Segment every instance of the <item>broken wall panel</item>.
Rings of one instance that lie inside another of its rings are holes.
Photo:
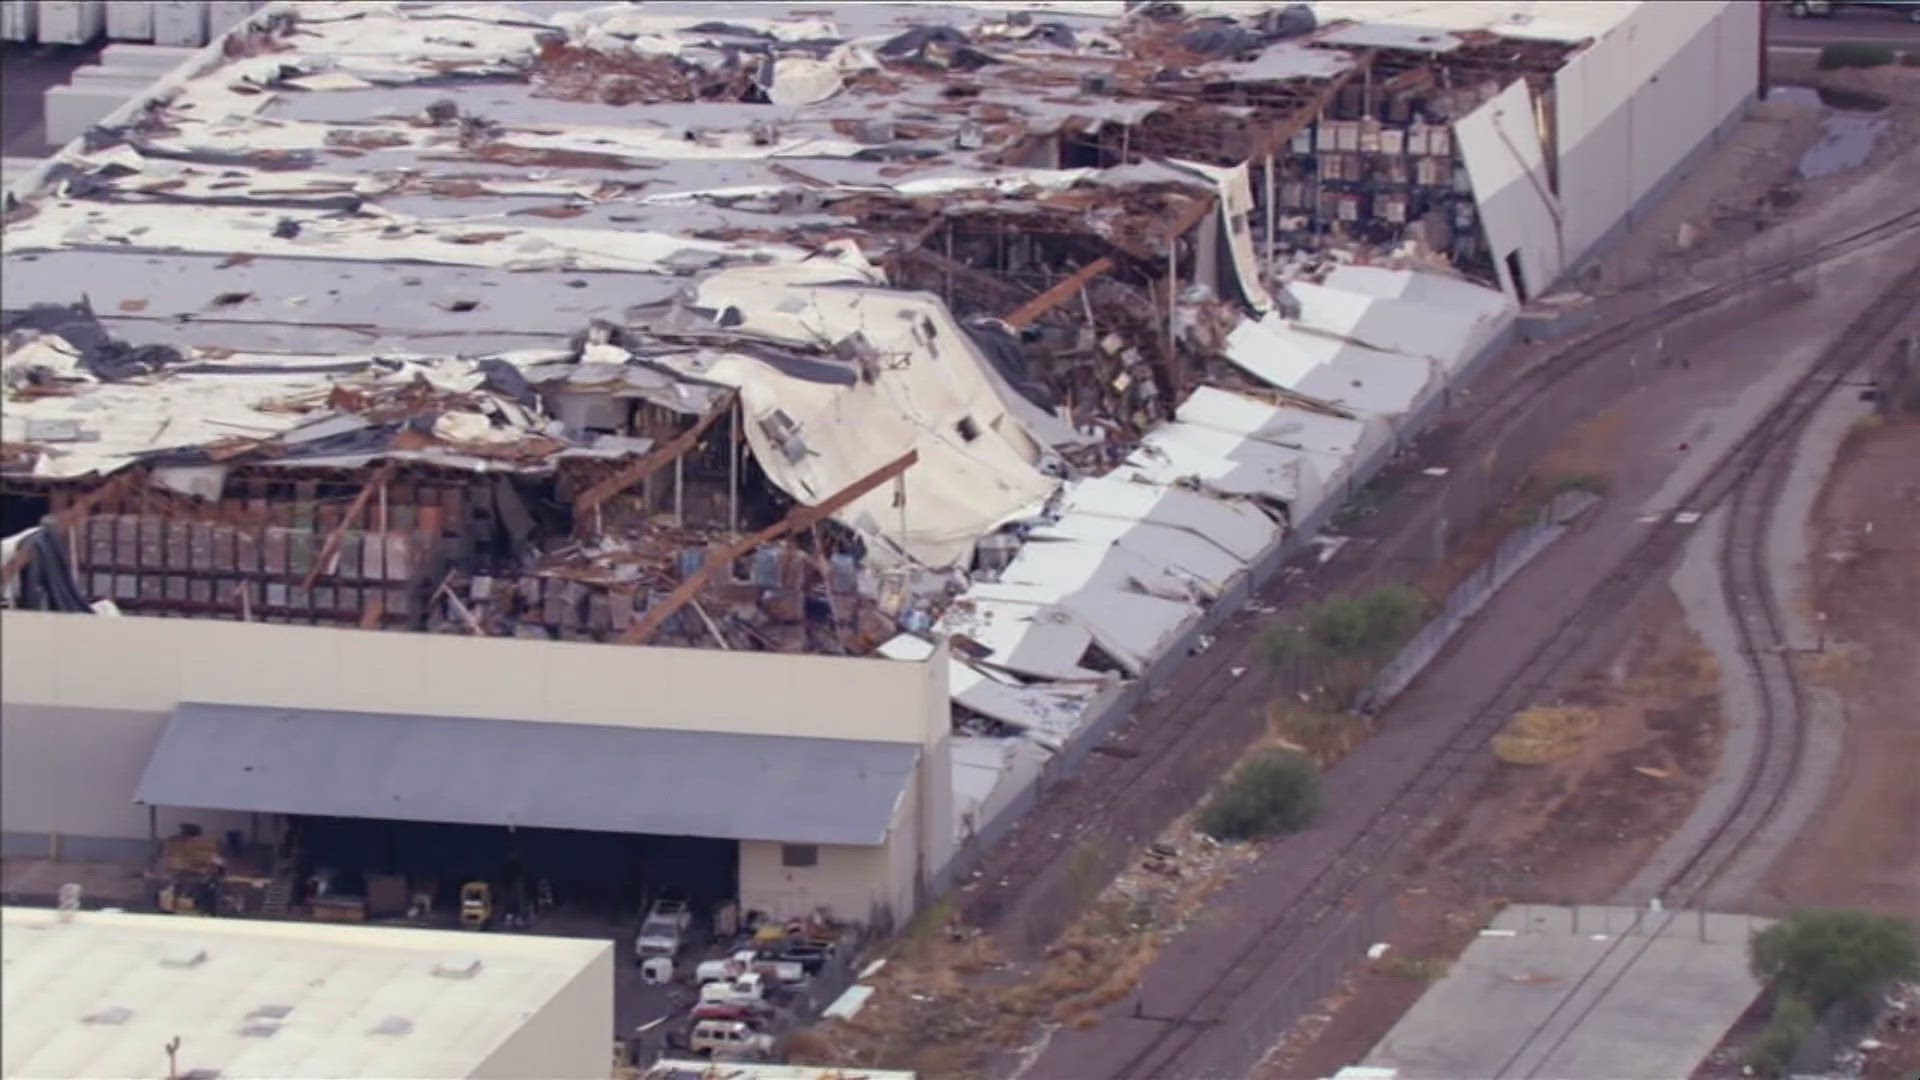
[[[1472,184],[1474,199],[1502,290],[1522,303],[1545,290],[1559,278],[1565,265],[1558,201],[1551,191],[1531,92],[1525,80],[1515,80],[1495,97],[1453,124],[1462,160]]]

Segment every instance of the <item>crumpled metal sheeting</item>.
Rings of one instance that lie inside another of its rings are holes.
[[[1224,496],[1264,500],[1287,505],[1294,520],[1309,516],[1324,497],[1326,478],[1319,463],[1303,452],[1243,438],[1202,426],[1172,421],[1149,432],[1122,466],[1121,475],[1161,484],[1189,485]]]
[[[1030,516],[1052,495],[1059,481],[1038,471],[1044,450],[1009,409],[991,366],[941,302],[930,296],[862,286],[816,263],[723,271],[701,281],[694,302],[741,333],[797,345],[837,345],[859,336],[870,359],[856,386],[838,386],[800,380],[758,362],[726,358],[707,367],[677,370],[742,389],[746,438],[772,481],[802,503],[818,501],[886,463],[911,446],[921,461],[898,480],[855,501],[838,516],[869,540],[874,557],[941,568],[965,564],[977,539],[1011,520]]]
[[[1100,683],[1052,683],[1026,685],[1011,677],[991,673],[963,660],[950,658],[948,679],[952,700],[963,708],[1030,735],[1041,744],[1057,749],[1070,738],[1082,711],[1104,685]]]
[[[979,584],[969,591],[966,603],[953,625],[974,625],[988,635],[981,641],[996,650],[988,659],[998,665],[1039,677],[1101,680],[1100,672],[1080,666],[1088,645],[1097,645],[1131,677],[1137,677],[1202,615],[1198,605],[1118,589],[1084,588],[1060,595],[1048,587],[1002,583]],[[1010,632],[1024,628],[1025,632],[1009,643]]]
[[[1264,383],[1357,412],[1396,417],[1413,411],[1439,389],[1443,377],[1439,363],[1429,358],[1383,350],[1270,313],[1261,319],[1244,321],[1228,336],[1226,359]],[[1363,312],[1373,301],[1351,294],[1343,294],[1342,307]],[[1289,284],[1290,294],[1301,288],[1299,283]]]

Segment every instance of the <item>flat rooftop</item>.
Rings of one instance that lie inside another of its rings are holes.
[[[1622,1077],[1690,1076],[1762,990],[1748,969],[1747,941],[1771,921],[1743,915],[1603,906],[1527,905],[1506,907],[1361,1063],[1403,1080],[1456,1080],[1463,1077],[1552,1077],[1561,1080],[1611,1080]]]
[[[510,935],[80,911],[64,924],[51,909],[0,908],[0,994],[5,1028],[0,1067],[6,1076],[50,1080],[164,1076],[166,1043],[178,1036],[180,1075],[202,1068],[233,1078],[383,1077],[434,1080],[465,1076],[563,988],[610,954],[611,942]]]

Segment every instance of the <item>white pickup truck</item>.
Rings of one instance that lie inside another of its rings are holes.
[[[649,916],[642,924],[636,934],[634,948],[634,960],[636,964],[644,964],[647,959],[655,957],[664,958],[670,961],[679,954],[684,944],[684,925],[676,921]]]
[[[682,950],[692,923],[691,908],[685,900],[675,897],[666,897],[654,901],[649,908],[635,937],[634,962],[643,966],[648,958],[661,957],[672,961]]]

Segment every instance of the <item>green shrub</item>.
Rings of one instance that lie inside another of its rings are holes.
[[[1769,1078],[1785,1077],[1790,1073],[1795,1055],[1801,1045],[1815,1029],[1815,1018],[1811,1009],[1800,999],[1783,993],[1777,999],[1770,1021],[1757,1040],[1745,1051],[1745,1063],[1759,1076]]]
[[[1851,910],[1813,910],[1796,912],[1753,936],[1749,946],[1750,966],[1756,977],[1775,986],[1782,994],[1796,998],[1820,1015],[1841,1002],[1861,1003],[1890,982],[1920,974],[1920,938],[1908,920]]]
[[[1311,823],[1320,808],[1318,775],[1313,763],[1298,753],[1279,749],[1261,751],[1245,762],[1201,810],[1196,826],[1209,836],[1225,840],[1248,840],[1297,832]]]
[[[1833,43],[1822,49],[1817,66],[1822,70],[1831,70],[1845,68],[1868,68],[1882,66],[1894,63],[1897,57],[1896,51],[1889,46],[1863,42]]]
[[[1407,585],[1382,586],[1358,596],[1336,595],[1311,604],[1303,611],[1300,624],[1271,633],[1267,640],[1269,657],[1277,662],[1313,657],[1364,659],[1381,659],[1418,629],[1426,604],[1420,593]]]

